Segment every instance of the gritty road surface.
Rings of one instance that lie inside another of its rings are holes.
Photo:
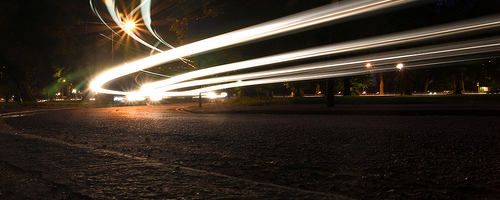
[[[359,199],[399,199],[416,198],[449,199],[497,199],[500,195],[500,116],[392,116],[243,114],[195,114],[176,109],[188,105],[176,105],[115,107],[109,108],[85,108],[17,115],[4,115],[4,123],[0,135],[0,170],[13,177],[30,177],[43,187],[38,191],[28,188],[19,190],[30,194],[19,195],[14,188],[0,188],[0,198],[30,197],[46,187],[54,196],[40,197],[46,199],[63,198],[96,199],[148,199],[336,199],[352,198]]]

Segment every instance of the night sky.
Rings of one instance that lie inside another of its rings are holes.
[[[4,94],[27,90],[31,90],[35,97],[47,92],[47,88],[58,88],[62,79],[71,79],[72,87],[85,87],[91,77],[108,67],[148,56],[150,50],[126,38],[113,37],[125,45],[110,42],[111,33],[92,12],[88,0],[63,1],[59,0],[1,0],[0,5],[0,43],[2,74],[0,93]],[[499,13],[500,7],[500,0],[426,0],[410,6],[402,6],[383,12],[372,13],[314,29],[279,37],[213,53],[206,56],[221,56],[226,58],[212,62],[218,64],[316,46],[408,30]],[[197,1],[189,0],[153,1],[153,26],[165,40],[175,46],[267,21],[330,3],[330,0],[317,0],[313,1],[299,0],[260,0],[250,1],[216,0]],[[185,41],[179,41],[173,27],[175,20],[187,20],[189,29],[184,31]],[[190,67],[177,63],[163,66],[172,69],[171,75],[188,71]],[[101,1],[94,1],[100,13],[106,21],[113,25]],[[126,9],[130,10],[129,2],[121,1]],[[498,32],[489,32],[484,35],[497,35]],[[143,33],[144,38],[151,39],[147,34]]]

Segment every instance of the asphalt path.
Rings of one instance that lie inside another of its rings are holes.
[[[66,197],[100,199],[146,199],[320,199],[342,199],[347,198],[366,199],[437,198],[496,199],[500,194],[500,117],[475,115],[352,115],[298,114],[262,113],[252,114],[216,113],[193,109],[193,104],[113,107],[103,108],[79,108],[17,113],[13,112],[3,113],[2,131],[0,131],[0,162],[4,165],[3,169],[30,175],[42,185],[49,185],[53,192],[64,193]],[[10,189],[0,188],[0,198],[23,197]],[[34,191],[19,189],[28,193]]]

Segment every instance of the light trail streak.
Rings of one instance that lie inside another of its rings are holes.
[[[219,66],[208,68],[182,74],[172,78],[144,85],[143,90],[154,90],[160,92],[178,88],[169,86],[170,85],[188,80],[216,74],[266,65],[308,58],[335,54],[380,47],[416,41],[426,40],[461,33],[473,31],[500,26],[500,15],[474,20],[472,20],[418,30],[384,36],[337,44],[335,44],[287,53],[271,56],[250,60]]]
[[[151,16],[151,0],[142,0],[141,7],[141,13],[143,21],[145,25],[152,35],[160,42],[168,47],[173,49],[174,47],[168,43],[163,40],[152,28],[151,25],[152,21]]]
[[[235,87],[255,85],[329,78],[343,76],[347,76],[391,70],[394,70],[394,63],[405,62],[405,68],[458,62],[464,60],[435,61],[437,59],[499,51],[500,42],[498,38],[457,44],[449,44],[437,47],[427,47],[418,49],[402,50],[396,53],[388,53],[373,55],[370,60],[362,57],[346,59],[339,61],[330,61],[244,74],[190,81],[189,80],[231,71],[302,59],[381,47],[424,40],[435,39],[440,37],[472,32],[500,26],[499,15],[485,18],[401,33],[324,46],[234,63],[205,69],[187,73],[164,80],[144,85],[141,92],[127,92],[104,89],[102,85],[111,80],[125,75],[140,71],[149,72],[144,69],[182,57],[204,53],[223,48],[283,34],[347,17],[408,2],[403,0],[395,1],[382,1],[358,2],[333,8],[326,6],[228,33],[173,49],[159,54],[116,68],[104,73],[92,82],[91,87],[98,92],[126,95],[140,99],[146,96],[156,99],[160,96],[192,96],[217,90]],[[140,7],[146,26],[160,42],[164,42],[150,26],[151,20],[149,11],[151,0],[142,0]],[[114,7],[114,0],[106,0],[106,4],[116,23],[128,34],[136,35],[125,30],[116,11],[109,8]],[[220,84],[197,89],[172,93],[171,90],[214,84]],[[376,69],[366,70],[365,66],[367,62],[377,65]],[[132,13],[138,12],[138,6]]]
[[[157,93],[154,95],[159,95],[163,97],[188,96],[196,96],[200,94],[205,95],[210,92],[230,88],[258,85],[270,84],[288,82],[325,79],[339,77],[362,75],[363,74],[377,73],[395,70],[395,63],[391,63],[383,65],[379,64],[376,69],[367,70],[363,67],[355,66],[357,67],[349,67],[337,68],[334,70],[312,73],[297,74],[279,77],[261,79],[245,81],[241,81],[211,86],[193,90],[178,92],[169,92]],[[427,61],[405,64],[405,68],[413,68],[429,66],[441,65],[471,61],[499,57],[497,56],[491,56],[487,57],[481,57],[469,59],[459,59],[440,61]],[[357,62],[359,64],[363,64],[367,61],[365,60]],[[144,96],[146,94],[139,94]]]
[[[97,8],[93,5],[93,0],[90,0],[90,6],[95,15],[99,18],[102,23],[113,33],[111,34],[115,34],[119,36],[120,37],[122,36],[120,35],[111,28],[100,15],[98,11],[97,12]]]
[[[466,42],[466,43],[449,44],[401,51],[394,53],[385,53],[377,55],[370,59],[362,57],[340,60],[342,61],[330,61],[303,65],[281,69],[216,78],[192,81],[172,85],[169,89],[174,89],[204,85],[215,84],[234,81],[231,83],[222,84],[183,92],[163,92],[164,96],[180,96],[184,95],[188,96],[200,93],[236,87],[284,82],[300,81],[325,78],[329,78],[348,75],[371,73],[392,70],[396,67],[394,63],[405,62],[405,68],[421,67],[421,66],[442,64],[463,61],[459,59],[455,60],[441,61],[437,62],[436,59],[445,58],[500,51],[500,38],[497,37],[492,39]],[[369,62],[378,67],[370,71],[366,71],[365,64]],[[417,64],[410,64],[415,61]]]
[[[414,0],[373,0],[369,1],[355,1],[335,6],[330,5],[321,7],[267,22],[262,24],[253,26],[217,36],[196,42],[145,58],[107,71],[98,76],[91,84],[91,88],[97,92],[115,94],[127,94],[131,92],[115,91],[103,88],[101,87],[109,81],[147,68],[171,61],[178,58],[195,55],[211,51],[225,47],[236,45],[291,32],[301,30],[305,28],[323,24],[348,17],[405,3],[411,2]],[[105,4],[113,19],[125,32],[138,41],[141,40],[129,30],[124,29],[123,24],[114,9],[115,4],[113,0],[105,0]],[[147,46],[156,47],[144,44]]]
[[[151,74],[158,76],[168,77],[170,78],[173,76],[170,76],[162,74],[152,72],[144,70],[141,70],[139,71]]]

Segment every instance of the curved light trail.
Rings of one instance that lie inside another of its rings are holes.
[[[372,11],[412,2],[412,0],[386,0],[354,1],[336,6],[329,5],[285,17],[196,42],[166,51],[159,50],[156,46],[151,45],[137,37],[132,31],[126,29],[115,7],[115,0],[105,0],[106,6],[113,19],[128,35],[152,49],[161,53],[112,69],[98,76],[91,84],[91,88],[96,92],[133,96],[140,99],[146,96],[154,97],[177,96],[194,96],[202,93],[229,88],[253,85],[320,79],[385,71],[395,69],[395,63],[404,62],[406,68],[460,62],[469,59],[442,60],[438,59],[500,51],[500,38],[494,38],[436,46],[390,52],[374,55],[370,55],[370,59],[360,57],[316,63],[236,75],[196,80],[191,80],[226,72],[257,67],[277,63],[362,50],[437,38],[499,27],[500,23],[500,16],[496,16],[428,28],[383,36],[307,49],[228,64],[190,72],[159,81],[143,85],[141,91],[118,91],[106,89],[102,87],[105,83],[117,78],[140,71],[163,63],[170,62],[178,58],[197,55],[226,47],[301,30],[305,28]],[[168,46],[166,42],[151,28],[151,18],[150,14],[151,0],[142,0],[140,5],[130,15],[140,9],[147,28],[158,41]],[[368,71],[365,67],[366,62],[378,66]],[[189,90],[188,88],[211,85],[207,87]],[[171,92],[183,88],[188,91]],[[154,74],[160,76],[166,75]]]
[[[384,36],[337,44],[334,44],[303,50],[260,58],[234,63],[199,70],[182,74],[172,78],[144,85],[142,90],[154,90],[160,92],[178,88],[169,85],[189,80],[216,74],[238,70],[257,67],[271,64],[290,61],[335,54],[380,47],[404,43],[420,40],[434,39],[439,37],[448,36],[460,33],[473,31],[500,26],[500,15],[477,20],[455,23],[448,25],[422,29],[423,30],[412,31]]]
[[[321,79],[351,75],[355,75],[394,70],[397,63],[404,61],[406,68],[410,68],[449,63],[463,62],[463,60],[457,59],[453,60],[439,61],[438,59],[478,54],[496,51],[500,51],[500,37],[476,41],[463,42],[455,44],[448,44],[422,48],[405,50],[401,50],[397,52],[390,52],[372,56],[369,60],[362,56],[355,58],[307,64],[291,67],[238,75],[192,81],[175,84],[169,87],[170,90],[181,88],[206,85],[219,84],[219,85],[212,86],[181,92],[164,92],[162,96],[192,96],[200,93],[229,88],[263,84]],[[368,71],[365,66],[366,62],[378,67]]]
[[[116,91],[103,88],[102,86],[109,81],[153,66],[172,61],[178,58],[195,55],[234,45],[253,41],[293,31],[297,31],[305,28],[348,17],[367,12],[398,5],[414,1],[415,0],[372,0],[363,2],[357,1],[335,5],[329,5],[274,20],[258,25],[253,26],[235,31],[210,38],[196,42],[163,52],[134,62],[120,66],[103,73],[93,80],[91,87],[94,91],[103,93],[116,94],[130,94],[130,92]],[[115,4],[113,0],[105,0],[106,6],[113,19],[124,30],[123,24],[113,8]],[[136,36],[128,30],[127,33],[135,39]]]

